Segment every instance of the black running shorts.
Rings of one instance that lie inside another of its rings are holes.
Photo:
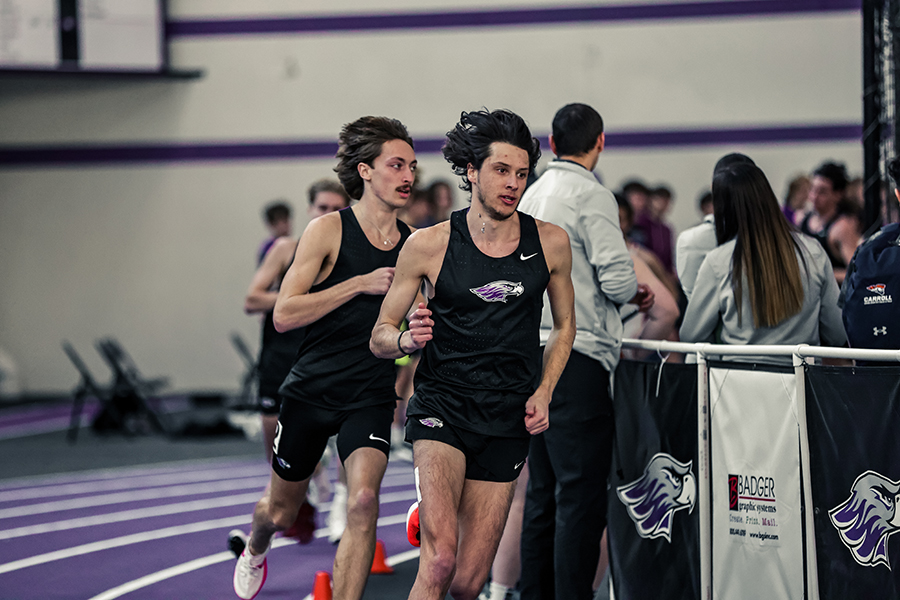
[[[272,468],[277,475],[287,481],[303,481],[311,476],[324,451],[330,436],[337,434],[337,445],[340,458],[344,462],[357,448],[370,447],[381,451],[388,457],[390,449],[391,429],[396,402],[395,397],[381,404],[350,410],[336,410],[324,408],[293,399],[283,399],[274,442]]]
[[[466,457],[466,479],[495,482],[511,482],[516,480],[525,462],[529,449],[530,438],[516,438],[487,436],[452,426],[439,417],[416,415],[408,415],[406,426],[406,440],[412,442],[419,440],[432,440],[445,443],[461,451]]]

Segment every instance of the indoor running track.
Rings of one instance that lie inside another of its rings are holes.
[[[227,533],[234,528],[249,530],[250,513],[268,481],[268,467],[259,460],[193,461],[3,481],[0,485],[0,597],[9,600],[91,599],[192,600],[235,598],[231,582],[235,558],[225,548]],[[316,571],[331,571],[336,546],[328,543],[326,530],[318,529],[314,542],[301,546],[293,540],[276,538],[269,556],[269,575],[259,599],[302,598],[312,591]],[[411,463],[391,462],[383,479],[377,537],[384,541],[390,565],[416,559],[419,553],[405,539],[406,510],[416,497]],[[325,503],[316,518],[321,529],[330,505]],[[403,598],[409,591],[397,591]]]

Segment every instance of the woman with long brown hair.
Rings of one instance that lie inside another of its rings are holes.
[[[730,344],[778,344],[845,345],[846,338],[837,301],[839,293],[830,262],[821,245],[808,236],[796,232],[783,216],[774,193],[763,172],[753,164],[734,164],[717,172],[713,180],[713,200],[718,247],[709,253],[700,268],[680,332],[681,340],[686,342],[715,341]]]

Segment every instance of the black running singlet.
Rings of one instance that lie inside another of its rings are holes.
[[[305,328],[303,327],[280,333],[275,329],[273,319],[274,311],[270,310],[265,313],[263,319],[260,350],[258,362],[258,378],[259,384],[258,393],[260,397],[277,398],[279,388],[290,371],[297,357],[298,348],[305,334]],[[281,282],[288,268],[279,275],[276,288],[280,287]]]
[[[433,339],[426,344],[415,377],[415,391],[407,412],[411,416],[440,418],[459,428],[483,434],[502,437],[524,437],[528,435],[524,424],[525,404],[540,382],[542,370],[542,354],[539,335],[543,298],[550,276],[535,220],[527,214],[519,213],[520,241],[514,253],[501,258],[488,257],[477,248],[469,233],[465,209],[452,213],[450,239],[429,306],[434,322]]]
[[[369,350],[369,340],[383,301],[384,295],[360,294],[306,327],[306,332],[298,353],[298,358],[279,391],[285,398],[298,399],[327,408],[352,409],[382,403],[387,399],[395,398],[395,368],[393,359],[378,359]],[[401,235],[400,241],[389,250],[381,250],[370,243],[350,208],[339,211],[342,223],[342,233],[340,249],[332,271],[325,280],[310,289],[310,293],[321,291],[356,276],[367,274],[381,267],[394,267],[401,247],[410,234],[410,228],[398,219],[397,226]]]

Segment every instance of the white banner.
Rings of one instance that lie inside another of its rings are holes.
[[[791,599],[801,600],[804,596],[804,571],[800,488],[801,484],[795,374],[711,367],[709,371],[710,394],[712,518],[712,579],[713,597],[730,600],[742,598]]]

